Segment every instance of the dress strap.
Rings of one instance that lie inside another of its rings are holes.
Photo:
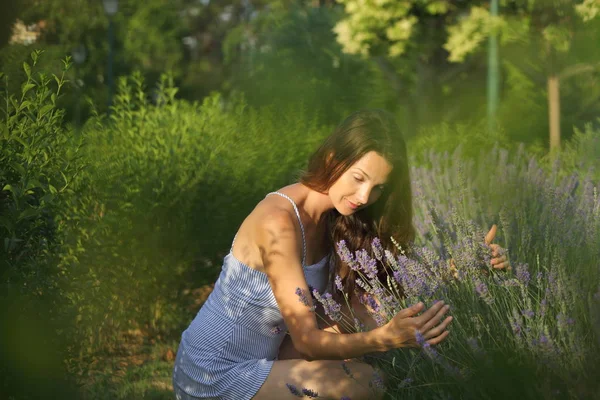
[[[306,250],[305,234],[303,225],[301,220],[299,211],[296,204],[295,203],[290,197],[284,194],[277,191],[273,192],[271,192],[266,195],[268,196],[272,194],[275,194],[285,198],[290,201],[293,207],[298,219],[300,226],[302,237],[303,252],[302,259],[302,264],[303,268],[305,266]]]

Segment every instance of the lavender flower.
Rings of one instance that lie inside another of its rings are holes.
[[[345,240],[340,240],[337,245],[337,252],[342,262],[348,265],[352,270],[357,271],[359,267],[357,262],[355,260],[348,248],[347,248]]]
[[[536,275],[536,281],[538,286],[541,286],[541,281],[543,277],[543,273],[541,271],[537,271],[539,272]]]
[[[474,280],[475,285],[475,289],[479,296],[489,305],[493,304],[494,303],[494,299],[489,292],[489,290],[486,284],[482,281],[478,279]]]
[[[305,306],[309,307],[310,311],[314,312],[315,310],[315,305],[311,306],[309,302],[307,294],[305,290],[298,287],[297,288],[295,292],[298,296],[299,297],[299,301],[305,305]]]
[[[357,332],[362,332],[366,329],[364,325],[359,319],[355,318],[354,319],[354,326]]]
[[[381,242],[379,238],[374,238],[372,242],[372,249],[375,256],[377,260],[382,261],[384,252]]]
[[[377,261],[369,257],[369,256],[366,250],[357,250],[356,253],[356,258],[362,270],[369,279],[375,279],[377,276]]]
[[[515,269],[516,269],[516,274],[517,278],[524,286],[528,286],[528,285],[530,281],[530,274],[528,270],[528,265],[526,264],[518,264]]]
[[[286,385],[289,390],[294,396],[299,397],[303,397],[303,395],[294,385],[287,383],[286,384]]]
[[[306,396],[310,398],[316,398],[318,397],[318,393],[310,389],[304,388],[302,389],[302,393]]]
[[[321,296],[315,288],[312,293],[316,300],[318,300],[323,306],[325,314],[334,321],[340,321],[342,318],[341,309],[341,305],[336,302],[332,297],[331,293],[326,293]]]
[[[396,260],[393,255],[393,253],[388,250],[385,250],[384,252],[386,263],[392,267],[392,268],[397,269],[398,269],[398,265]]]
[[[380,374],[376,371],[374,371],[373,376],[369,383],[369,386],[372,387],[377,388],[375,389],[385,390],[385,384],[383,379]]]
[[[565,315],[561,313],[559,313],[556,318],[557,320],[557,324],[560,329],[563,329],[569,325],[573,325],[575,321],[574,320],[573,318],[568,317]]]
[[[371,308],[374,312],[379,312],[380,310],[380,306],[376,300],[371,295],[367,294],[364,296],[366,305]]]
[[[528,318],[533,318],[535,314],[534,313],[532,310],[525,310],[522,312],[522,316],[523,315]]]
[[[343,286],[341,277],[338,275],[336,275],[335,278],[335,283],[336,287],[339,291],[343,291]]]
[[[513,331],[513,333],[517,335],[517,336],[521,334],[522,330],[522,328],[518,321],[514,320],[511,320],[511,327]]]
[[[282,329],[278,326],[273,326],[270,330],[272,333],[276,334],[276,335],[281,333],[282,331]]]
[[[409,377],[408,377],[404,379],[397,385],[398,390],[406,387],[410,385],[413,381],[413,379]]]
[[[548,307],[547,306],[547,299],[545,298],[541,301],[540,306],[540,314],[542,317],[545,316]]]

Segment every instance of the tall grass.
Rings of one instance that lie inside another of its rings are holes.
[[[591,179],[574,176],[559,177],[558,168],[548,173],[522,150],[512,154],[497,148],[483,153],[479,160],[465,159],[457,150],[453,155],[429,153],[425,165],[412,168],[418,238],[414,247],[395,258],[374,243],[372,248],[352,254],[340,247],[340,253],[362,273],[360,285],[380,304],[374,307],[374,319],[382,324],[402,308],[419,301],[429,304],[440,299],[451,305],[451,313],[454,317],[449,338],[436,349],[425,344],[420,350],[396,350],[375,359],[389,376],[388,393],[392,398],[591,398],[597,395],[600,349],[600,185]],[[495,242],[508,249],[513,271],[503,272],[494,270],[490,264],[491,250],[484,242],[485,233],[492,223],[499,223],[499,232]],[[389,281],[383,283],[368,276],[375,262],[388,271]],[[454,275],[450,268],[451,257],[459,270]]]

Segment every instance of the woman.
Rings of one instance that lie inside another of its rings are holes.
[[[416,346],[417,329],[430,344],[437,344],[446,338],[451,317],[443,317],[449,308],[439,301],[425,312],[421,303],[401,311],[386,324],[366,332],[346,334],[335,333],[335,329],[319,329],[309,293],[309,286],[322,293],[328,288],[329,277],[337,274],[344,278],[346,288],[352,290],[352,274],[335,253],[333,243],[344,238],[351,249],[366,248],[376,236],[383,241],[392,236],[403,245],[413,240],[411,192],[405,143],[392,115],[380,109],[356,112],[340,124],[311,158],[307,170],[298,182],[267,195],[244,220],[235,237],[229,254],[225,257],[222,271],[213,291],[189,327],[182,335],[173,374],[174,388],[178,399],[293,399],[296,388],[307,388],[326,398],[350,397],[356,399],[373,398],[374,393],[370,386],[374,371],[370,365],[356,361],[347,361],[352,377],[348,375],[340,361],[401,347]],[[292,340],[280,349],[287,331]]]

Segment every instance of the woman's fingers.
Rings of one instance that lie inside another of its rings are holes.
[[[417,326],[423,327],[429,321],[436,316],[437,313],[442,309],[444,305],[444,301],[438,301],[425,312],[421,315],[420,316],[415,318],[415,322],[417,323]]]
[[[445,332],[447,327],[451,322],[454,318],[452,316],[448,316],[442,323],[430,330],[425,332],[423,336],[427,340],[438,337],[439,336]]]
[[[441,334],[433,339],[427,340],[427,343],[431,345],[436,345],[443,341],[448,335],[449,333],[450,332],[446,330]]]
[[[420,330],[423,332],[427,332],[436,326],[442,319],[445,313],[449,310],[449,306],[448,305],[444,305],[444,306],[440,308],[436,314],[430,319],[424,323],[424,324]]]
[[[419,302],[398,312],[397,315],[400,318],[408,318],[413,316],[417,314],[421,311],[424,306],[423,302]]]
[[[498,227],[494,224],[493,224],[490,230],[485,237],[484,242],[489,245],[493,240],[496,234],[497,228]]]
[[[510,270],[510,266],[509,262],[504,262],[500,264],[498,264],[493,266],[494,269],[505,269]]]

